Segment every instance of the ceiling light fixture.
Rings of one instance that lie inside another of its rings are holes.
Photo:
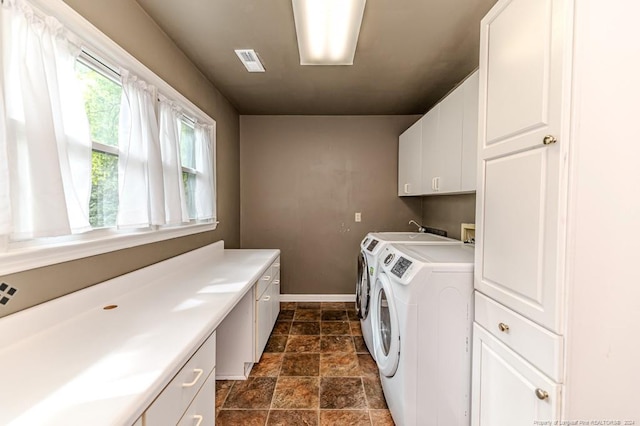
[[[295,24],[301,65],[352,65],[365,6],[366,0],[292,0]]]
[[[265,72],[265,69],[258,56],[253,49],[237,49],[234,51],[246,68],[248,72]]]

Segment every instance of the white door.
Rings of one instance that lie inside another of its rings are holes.
[[[436,175],[434,169],[438,131],[440,108],[440,104],[438,104],[426,113],[422,119],[422,140],[421,163],[423,168],[422,177],[422,194],[428,195],[436,193]]]
[[[559,411],[561,386],[547,377],[480,326],[474,323],[472,382],[472,426],[502,426],[552,424],[559,419]]]
[[[564,236],[558,230],[565,193],[566,160],[567,130],[562,126],[563,112],[568,110],[570,58],[563,50],[571,33],[570,0],[500,0],[482,21],[479,89],[479,149],[476,240],[476,288],[525,316],[556,332],[561,332],[558,310],[558,258]]]
[[[398,163],[398,196],[417,195],[421,193],[422,167],[422,119],[420,119],[399,136]]]
[[[388,377],[392,377],[396,372],[400,356],[400,333],[398,317],[390,281],[386,274],[383,271],[378,277],[376,284],[376,289],[373,301],[373,313],[372,322],[375,359],[381,374],[383,374]]]
[[[477,185],[477,171],[478,133],[478,96],[479,72],[476,71],[461,85],[464,95],[463,125],[462,132],[462,149],[461,172],[461,181],[460,190],[464,192],[476,191]]]
[[[429,142],[427,155],[423,154],[424,171],[430,174],[428,182],[434,192],[439,193],[460,192],[462,142],[463,118],[463,105],[464,99],[462,87],[458,87],[439,103],[438,107],[439,111],[436,138]],[[423,179],[423,188],[428,184]],[[425,160],[429,163],[424,164]]]

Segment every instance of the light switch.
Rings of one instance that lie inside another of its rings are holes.
[[[356,212],[355,215],[355,222],[361,222],[361,212]]]

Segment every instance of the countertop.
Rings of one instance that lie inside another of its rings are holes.
[[[132,425],[190,357],[214,330],[279,254],[279,250],[225,250],[222,242],[218,242],[0,319],[0,425]],[[103,310],[105,305],[118,305],[114,310]]]

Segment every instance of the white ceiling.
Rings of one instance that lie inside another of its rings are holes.
[[[291,0],[136,0],[211,81],[236,107],[241,114],[365,115],[388,114],[422,114],[478,66],[479,26],[480,20],[497,0],[371,0],[367,2],[353,66],[300,66]],[[256,50],[268,70],[264,73],[248,73],[233,51],[239,48],[251,48]]]

